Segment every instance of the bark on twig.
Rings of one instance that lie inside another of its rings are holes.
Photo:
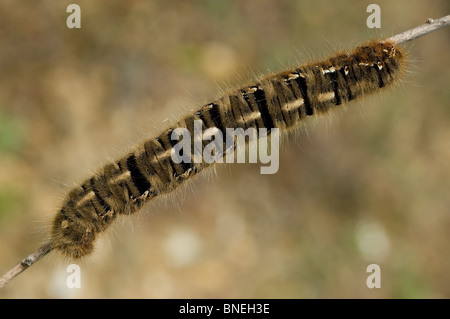
[[[415,39],[422,36],[450,25],[450,15],[437,19],[433,19],[429,18],[424,25],[419,26],[387,39],[387,41],[393,42],[397,44],[401,44]]]
[[[31,254],[25,258],[19,263],[6,273],[0,277],[0,289],[6,285],[10,281],[13,279],[40,259],[49,253],[52,249],[51,243],[47,243]]]

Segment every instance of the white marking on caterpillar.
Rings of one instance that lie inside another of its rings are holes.
[[[304,105],[304,101],[303,99],[299,99],[294,101],[293,102],[287,103],[283,105],[283,109],[291,110],[295,110]]]
[[[80,199],[77,203],[77,207],[81,206],[87,201],[91,200],[95,197],[95,193],[92,191],[91,191],[88,193]]]
[[[335,93],[333,92],[325,92],[327,93],[322,93],[318,95],[318,101],[321,102],[329,101],[334,99],[335,97]]]
[[[111,184],[115,184],[120,181],[123,180],[124,180],[130,177],[130,171],[127,171],[123,173],[110,179],[108,182]]]

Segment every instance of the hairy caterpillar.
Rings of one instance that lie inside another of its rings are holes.
[[[322,62],[312,63],[262,79],[245,87],[238,89],[223,97],[204,106],[155,138],[150,139],[133,151],[122,158],[105,166],[95,175],[70,191],[53,222],[50,241],[45,249],[49,251],[55,248],[68,257],[79,258],[93,252],[96,237],[102,232],[106,230],[118,215],[132,214],[152,199],[172,191],[185,181],[211,165],[206,163],[174,163],[170,156],[173,145],[171,134],[176,127],[185,127],[193,134],[194,120],[202,121],[202,129],[215,128],[225,131],[225,127],[238,128],[264,128],[268,129],[279,128],[282,133],[297,127],[300,121],[307,117],[325,113],[335,106],[339,106],[367,94],[375,92],[396,82],[402,72],[406,59],[405,53],[391,41],[374,41],[356,48],[352,53],[340,53]]]

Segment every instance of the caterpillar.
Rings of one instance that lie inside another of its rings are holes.
[[[390,41],[382,42],[374,41],[358,47],[352,53],[340,53],[322,62],[312,63],[264,78],[247,86],[233,91],[219,99],[205,105],[156,137],[148,140],[129,154],[103,167],[98,173],[70,191],[52,224],[50,248],[58,250],[68,257],[80,258],[92,252],[97,236],[106,230],[119,215],[128,215],[136,212],[146,203],[155,198],[171,192],[212,164],[204,162],[199,163],[187,162],[175,163],[170,155],[173,151],[174,142],[171,138],[172,132],[177,128],[187,128],[194,137],[194,121],[201,121],[203,130],[216,128],[224,132],[226,128],[258,129],[265,128],[270,133],[272,129],[277,128],[283,133],[295,129],[303,119],[325,113],[346,103],[394,84],[400,78],[407,57],[402,49]],[[192,159],[194,155],[192,151],[188,156]]]

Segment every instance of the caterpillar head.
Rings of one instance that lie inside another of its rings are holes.
[[[67,219],[62,210],[54,220],[52,230],[52,236],[51,240],[53,247],[57,249],[66,256],[77,259],[89,254],[94,250],[94,243],[96,236],[96,230],[79,220],[74,221]]]

